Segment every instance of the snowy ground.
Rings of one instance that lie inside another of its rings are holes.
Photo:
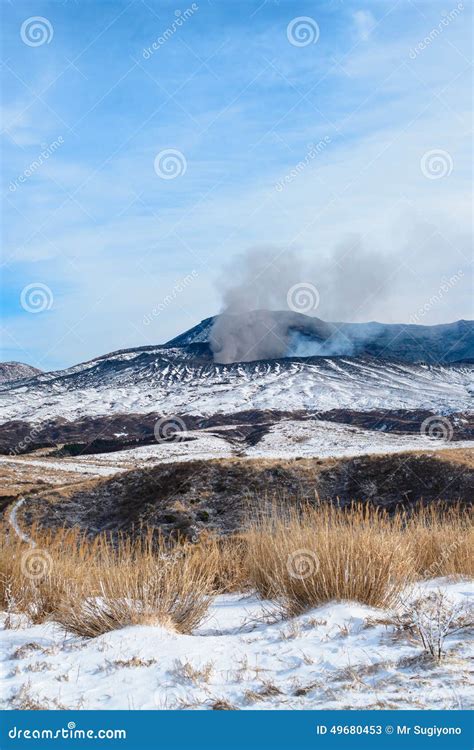
[[[281,621],[270,617],[271,603],[236,595],[219,596],[211,607],[208,620],[191,635],[179,635],[157,627],[130,627],[90,640],[69,636],[52,623],[28,627],[19,617],[12,617],[15,628],[3,629],[0,650],[2,673],[2,708],[24,707],[32,699],[45,708],[120,709],[161,709],[234,707],[242,709],[449,708],[469,708],[473,673],[469,669],[470,644],[466,630],[458,632],[445,640],[446,655],[440,663],[425,658],[420,642],[388,623],[390,613],[354,603],[330,603],[294,619]],[[441,579],[421,584],[406,599],[442,589],[454,603],[463,604],[473,600],[473,589],[469,582]],[[7,618],[1,618],[3,628]]]
[[[472,441],[453,441],[439,439],[417,434],[411,435],[400,435],[378,431],[361,429],[357,427],[325,421],[310,421],[282,420],[270,427],[269,431],[255,446],[237,445],[230,444],[221,436],[212,434],[212,429],[179,433],[176,442],[164,443],[106,454],[93,456],[94,463],[106,466],[121,465],[125,462],[149,462],[164,463],[186,460],[205,460],[215,458],[228,458],[236,455],[249,458],[275,458],[316,457],[323,458],[375,454],[395,453],[410,450],[438,450],[448,448],[472,447]],[[192,437],[191,441],[180,441],[184,437]]]
[[[396,453],[412,450],[435,450],[473,447],[472,441],[449,441],[417,434],[411,435],[400,435],[380,431],[366,430],[347,425],[322,421],[303,421],[283,420],[271,427],[258,444],[251,446],[230,443],[221,435],[212,434],[212,429],[179,433],[176,441],[89,456],[56,459],[24,456],[20,457],[0,456],[0,467],[22,470],[29,466],[43,474],[47,471],[49,480],[64,481],[64,474],[69,473],[80,475],[108,476],[144,465],[168,463],[178,461],[204,460],[235,457],[281,459],[301,457],[337,458],[360,455]],[[189,437],[193,440],[183,441],[183,437]]]

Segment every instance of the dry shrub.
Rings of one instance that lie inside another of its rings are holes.
[[[190,633],[205,617],[212,597],[217,593],[254,589],[264,598],[277,600],[284,614],[291,616],[330,600],[353,600],[379,607],[392,606],[400,593],[411,581],[456,574],[472,575],[472,526],[468,516],[458,507],[441,511],[431,508],[392,515],[368,505],[357,505],[344,509],[328,505],[294,508],[272,506],[249,523],[246,532],[230,537],[203,536],[197,544],[165,541],[155,529],[142,529],[134,536],[100,534],[93,541],[74,529],[47,532],[34,528],[29,531],[34,545],[21,541],[7,525],[0,529],[0,596],[4,611],[26,613],[33,622],[55,620],[67,630],[82,636],[93,637],[117,628],[140,624],[158,624],[179,632]]]
[[[386,606],[392,603],[410,574],[410,562],[398,534],[390,533],[389,528],[380,522],[380,514],[363,508],[353,509],[349,514],[329,506],[315,508],[306,507],[302,511],[292,510],[285,512],[274,510],[271,516],[260,519],[248,532],[249,562],[250,575],[257,590],[263,597],[277,599],[286,615],[293,616],[321,603],[335,599],[356,600],[374,606]]]
[[[305,506],[300,509],[284,509],[274,506],[252,524],[246,536],[248,551],[247,565],[252,584],[262,597],[277,600],[286,615],[293,616],[329,600],[354,600],[376,607],[391,606],[396,602],[401,591],[412,581],[424,575],[430,565],[437,564],[437,575],[468,573],[472,564],[468,546],[470,530],[467,520],[459,508],[442,515],[433,510],[419,509],[411,514],[399,513],[393,515],[366,504],[343,509],[331,505]],[[449,542],[457,545],[447,554]]]
[[[71,581],[55,613],[55,618],[66,630],[85,637],[95,637],[111,630],[134,625],[159,625],[183,633],[189,633],[204,619],[213,595],[213,580],[215,572],[212,565],[203,564],[202,557],[193,545],[186,545],[170,552],[162,548],[152,554],[124,555],[120,548],[112,554],[111,560],[93,567],[86,579],[76,575]]]
[[[455,575],[474,576],[474,557],[472,553],[474,546],[474,531],[468,511],[457,505],[441,511],[435,507],[429,507],[421,509],[407,521],[405,533],[407,543],[413,555],[416,574],[423,579],[431,579],[444,576]]]
[[[111,630],[137,624],[159,624],[180,632],[189,632],[199,624],[206,614],[213,595],[217,560],[215,556],[206,559],[197,545],[177,544],[171,548],[151,529],[138,541],[125,537],[113,540],[103,534],[90,541],[77,532],[63,530],[52,534],[35,533],[35,548],[30,546],[8,532],[2,535],[3,548],[0,557],[3,597],[9,611],[25,612],[32,621],[55,620],[67,630],[81,636],[94,637]],[[31,563],[29,571],[25,563],[25,559]]]
[[[440,661],[446,653],[445,642],[448,637],[461,631],[471,629],[474,624],[474,608],[462,602],[456,604],[441,590],[431,592],[426,596],[417,599],[401,607],[394,620],[395,625],[401,630],[406,631],[420,639],[425,651],[433,659]]]

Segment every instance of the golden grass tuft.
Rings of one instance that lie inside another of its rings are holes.
[[[421,508],[411,513],[397,513],[393,515],[366,504],[343,509],[332,505],[305,506],[301,509],[273,507],[252,523],[246,535],[247,549],[246,568],[251,585],[262,597],[276,600],[286,616],[293,616],[322,603],[333,600],[354,600],[376,607],[386,607],[394,604],[402,590],[415,580],[454,574],[472,575],[472,528],[466,515],[458,507],[441,514],[435,510]]]
[[[215,573],[212,562],[205,563],[196,547],[190,544],[170,552],[161,544],[148,554],[141,549],[141,554],[130,557],[120,547],[111,553],[111,558],[93,567],[86,579],[76,576],[71,580],[55,613],[55,618],[67,631],[88,637],[95,637],[111,630],[136,625],[158,625],[180,633],[189,633],[204,619],[213,595],[213,581]]]
[[[230,537],[203,536],[198,543],[166,541],[155,529],[142,529],[138,537],[101,534],[92,540],[76,530],[42,531],[36,527],[29,532],[34,544],[21,541],[7,525],[0,529],[0,595],[2,608],[10,614],[23,613],[34,623],[50,620],[59,623],[66,631],[85,637],[95,637],[112,630],[134,625],[158,625],[180,633],[190,633],[205,619],[210,602],[217,593],[255,590],[262,598],[275,600],[284,616],[292,616],[330,600],[353,600],[377,607],[392,606],[406,586],[417,580],[453,575],[473,576],[473,523],[459,506],[441,512],[432,507],[391,515],[370,505],[357,505],[344,509],[328,505],[289,507],[268,507],[257,519],[249,520],[246,531]]]
[[[99,535],[92,542],[78,532],[61,530],[53,534],[32,531],[35,548],[16,538],[10,529],[1,534],[0,568],[1,598],[7,611],[25,613],[34,623],[52,619],[70,632],[87,637],[95,637],[111,630],[139,624],[159,625],[178,632],[190,632],[204,619],[215,591],[217,556],[205,557],[198,545],[180,544],[171,547],[150,528],[138,542],[124,536],[113,541],[106,535]]]

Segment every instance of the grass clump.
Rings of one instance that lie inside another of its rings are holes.
[[[83,637],[97,637],[109,631],[135,625],[158,625],[180,633],[190,633],[205,619],[211,602],[216,593],[256,591],[261,598],[275,600],[283,616],[291,617],[330,600],[352,600],[376,607],[392,607],[411,583],[449,575],[472,575],[473,525],[462,508],[439,509],[425,508],[391,514],[368,504],[342,508],[320,504],[295,507],[269,506],[256,518],[250,519],[240,534],[227,537],[202,536],[197,543],[165,540],[155,529],[145,529],[133,536],[100,534],[92,540],[76,530],[42,531],[37,528],[30,529],[30,543],[19,538],[8,525],[0,529],[0,599],[12,622],[16,613],[25,614],[33,624],[49,620],[59,623],[67,631]]]
[[[152,528],[136,541],[126,537],[112,540],[104,533],[91,541],[77,532],[61,530],[52,534],[34,531],[34,547],[17,538],[8,530],[3,534],[0,555],[0,573],[1,593],[6,610],[26,614],[33,623],[52,619],[68,631],[80,636],[95,637],[112,630],[133,625],[160,625],[180,633],[190,633],[204,618],[215,592],[217,556],[203,556],[200,546],[188,543],[169,546]],[[37,563],[32,564],[33,553]]]
[[[465,513],[457,507],[441,514],[434,509],[426,508],[392,514],[368,504],[355,504],[347,508],[329,505],[305,506],[298,509],[273,506],[252,523],[246,535],[247,554],[246,567],[251,585],[263,597],[277,600],[285,616],[294,616],[322,603],[333,600],[354,600],[376,607],[388,607],[396,603],[402,590],[415,580],[455,574],[472,574],[472,527]]]

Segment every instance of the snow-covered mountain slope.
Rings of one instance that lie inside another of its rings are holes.
[[[6,362],[0,363],[0,384],[8,383],[19,380],[33,377],[41,372],[39,369],[27,364],[14,361]]]
[[[442,415],[471,409],[474,389],[474,366],[468,363],[445,365],[413,364],[370,358],[329,357],[293,358],[226,365],[213,364],[205,345],[195,345],[182,348],[165,348],[125,351],[104,357],[58,372],[41,374],[25,382],[0,386],[1,422],[11,420],[42,421],[60,417],[71,420],[87,415],[126,413],[194,414],[198,415],[227,414],[253,409],[266,409],[324,411],[336,408],[359,410],[394,409],[426,409]]]
[[[273,321],[288,343],[288,351],[279,358],[223,364],[215,363],[209,341],[216,318],[210,318],[165,345],[117,351],[61,371],[37,374],[33,377],[0,384],[0,421],[18,420],[38,422],[61,418],[71,421],[84,416],[151,413],[207,416],[257,410],[326,412],[333,409],[370,410],[423,409],[439,414],[461,413],[471,409],[474,389],[474,326],[468,320],[441,326],[394,326],[378,324],[332,324],[297,313],[257,311],[246,316],[254,315],[259,325]],[[321,356],[325,352],[345,344],[356,356]]]

